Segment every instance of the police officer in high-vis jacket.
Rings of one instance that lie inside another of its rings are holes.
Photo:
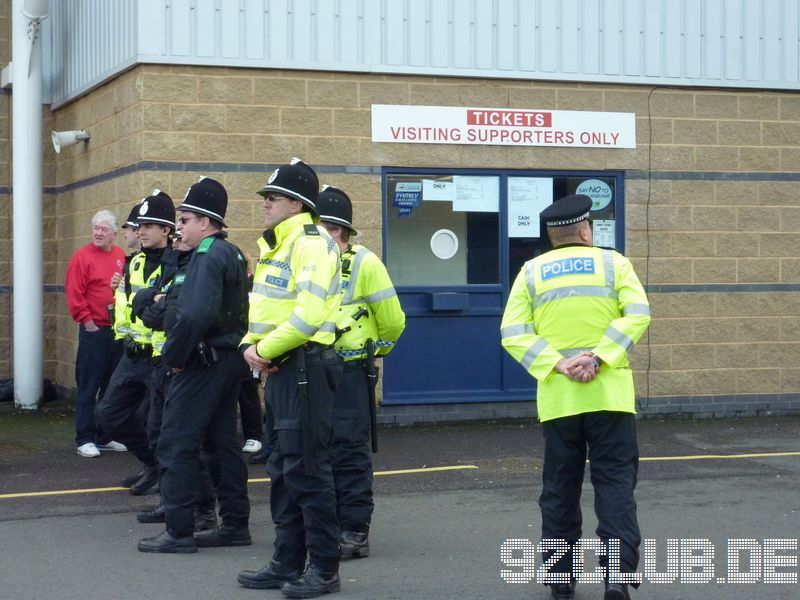
[[[238,248],[226,241],[223,230],[228,198],[224,186],[211,178],[202,178],[191,186],[178,210],[183,243],[195,248],[182,279],[175,320],[167,329],[161,360],[173,373],[164,407],[157,451],[161,477],[160,488],[165,515],[166,529],[161,535],[140,540],[138,547],[141,552],[192,553],[199,547],[250,545],[251,541],[248,525],[250,508],[247,492],[247,468],[242,458],[238,439],[236,406],[240,381],[248,370],[237,348],[245,330],[247,279],[244,259]],[[200,481],[200,449],[205,439],[211,451],[211,469],[215,476],[222,523],[218,528],[194,535],[195,508]]]
[[[156,190],[139,204],[136,220],[142,251],[134,255],[127,266],[125,276],[117,291],[117,298],[124,296],[125,303],[117,301],[115,311],[116,330],[118,335],[123,335],[124,354],[114,371],[105,393],[97,407],[98,418],[106,430],[123,443],[144,465],[137,480],[130,483],[130,492],[135,495],[145,494],[158,482],[158,468],[155,456],[148,442],[146,429],[138,413],[143,403],[148,403],[152,387],[152,330],[131,313],[132,302],[137,292],[154,284],[160,276],[162,256],[168,247],[169,237],[175,227],[175,210],[171,197],[162,191]]]
[[[337,320],[336,352],[344,361],[343,380],[336,394],[331,452],[340,527],[340,547],[343,558],[369,556],[368,532],[373,510],[372,467],[370,444],[370,402],[374,402],[374,387],[377,377],[370,378],[369,368],[374,368],[374,356],[383,356],[389,353],[405,327],[405,316],[386,268],[379,258],[364,246],[350,243],[351,236],[358,235],[352,224],[352,204],[346,192],[331,186],[323,186],[316,204],[321,223],[338,245],[342,262],[342,298]],[[367,355],[374,352],[372,364]]]
[[[267,463],[271,479],[270,506],[275,527],[274,558],[260,571],[243,571],[237,579],[242,586],[253,588],[281,588],[284,595],[291,598],[310,598],[340,590],[338,536],[339,532],[329,446],[335,389],[341,377],[341,362],[334,349],[335,323],[339,305],[340,261],[338,248],[325,229],[317,225],[316,203],[319,187],[315,171],[298,159],[276,169],[259,193],[264,199],[266,230],[258,241],[260,249],[250,301],[248,333],[242,340],[243,355],[253,370],[268,373],[264,395],[275,420],[271,440],[274,449]]]
[[[527,262],[513,284],[500,328],[503,346],[538,382],[537,406],[545,442],[542,492],[540,498],[543,540],[563,540],[572,547],[582,536],[580,498],[586,460],[590,463],[598,525],[596,532],[607,548],[618,543],[621,563],[608,571],[604,600],[624,600],[629,598],[628,583],[615,581],[614,573],[635,573],[638,564],[640,539],[634,496],[639,458],[635,422],[635,396],[628,356],[651,322],[648,299],[628,259],[614,250],[592,247],[591,199],[581,194],[560,199],[540,213],[554,249]],[[550,583],[553,598],[572,599],[576,580],[570,550],[549,571],[564,574],[562,583]],[[609,562],[601,557],[601,565]]]

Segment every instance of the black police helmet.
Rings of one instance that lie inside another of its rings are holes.
[[[313,213],[317,214],[315,204],[318,196],[319,184],[318,177],[312,168],[298,158],[293,158],[289,164],[280,166],[274,170],[265,186],[256,193],[266,198],[269,193],[280,194],[303,202]]]
[[[592,205],[592,201],[590,197],[585,195],[571,195],[562,198],[556,201],[541,212],[540,217],[547,227],[559,227],[574,224],[589,218]]]
[[[180,206],[176,207],[178,211],[187,211],[209,217],[219,222],[222,226],[226,226],[224,219],[228,202],[228,195],[223,185],[219,182],[208,177],[202,177],[190,187]]]
[[[159,189],[154,189],[150,196],[144,198],[138,208],[138,214],[136,220],[137,224],[149,223],[153,223],[170,227],[174,229],[176,212],[172,199],[169,195]]]
[[[138,224],[137,219],[139,214],[140,204],[139,202],[131,208],[131,209],[127,219],[121,226],[123,228],[138,228]]]
[[[333,186],[324,185],[318,196],[316,204],[316,208],[319,215],[320,221],[342,226],[348,229],[352,235],[357,235],[357,231],[352,227],[352,204],[349,198],[345,192]]]

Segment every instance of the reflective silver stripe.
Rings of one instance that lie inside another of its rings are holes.
[[[154,341],[152,343],[154,348],[158,351],[161,352],[166,342],[162,342]]]
[[[632,339],[623,333],[614,328],[609,326],[604,335],[621,346],[629,353],[631,352],[635,345]]]
[[[548,343],[545,339],[541,338],[530,347],[520,361],[522,366],[527,370],[530,369],[538,355],[548,347]]]
[[[340,282],[341,276],[340,269],[339,271],[338,267],[334,277],[331,281],[331,284],[327,294],[330,296],[338,296],[341,292]]]
[[[254,334],[263,334],[267,333],[276,329],[276,325],[269,323],[264,323],[250,322],[248,328],[248,332]]]
[[[519,324],[507,326],[501,329],[501,337],[504,338],[527,334],[531,334],[535,333],[535,328],[533,323],[526,323],[524,324]]]
[[[396,290],[392,287],[367,295],[365,299],[367,303],[373,304],[396,296]]]
[[[326,290],[321,286],[311,281],[304,281],[297,284],[297,291],[306,291],[319,298],[323,300],[323,301],[327,299],[328,294]]]
[[[116,327],[116,331],[119,333],[132,333],[133,331],[131,327],[126,325],[122,325],[124,326],[120,326]]]
[[[615,289],[615,271],[613,257],[613,251],[604,249],[602,252],[602,256],[606,278],[606,286],[612,289]]]
[[[529,262],[525,264],[525,276],[526,282],[530,297],[533,299],[536,297],[535,282],[535,271],[533,261],[529,261]]]
[[[591,352],[592,348],[576,348],[560,349],[558,350],[564,357],[570,358],[581,354],[585,352]]]
[[[645,304],[632,304],[626,305],[623,309],[623,313],[625,316],[632,315],[645,315],[650,316],[651,313],[649,305]]]
[[[135,285],[131,284],[131,293],[134,293],[146,288],[148,286],[139,285]]]
[[[352,298],[350,301],[346,302],[342,301],[340,305],[352,305],[365,304],[366,302],[364,298],[362,297],[356,297],[358,298]]]
[[[318,329],[313,327],[298,317],[293,313],[288,320],[289,323],[302,333],[310,337],[316,333]]]
[[[601,286],[571,286],[569,287],[559,288],[548,291],[534,298],[533,304],[534,308],[551,301],[574,297],[595,297],[617,299],[617,293],[615,289]]]
[[[253,285],[252,292],[268,298],[281,299],[292,299],[296,298],[296,291],[290,291],[260,283],[254,283]]]
[[[347,290],[342,299],[342,304],[348,304],[352,302],[352,298],[355,293],[356,284],[361,264],[364,258],[369,252],[365,247],[361,247],[357,251],[351,265],[351,273],[349,279],[349,284]]]
[[[321,326],[318,331],[325,333],[335,333],[336,329],[336,323],[331,321],[325,321]]]

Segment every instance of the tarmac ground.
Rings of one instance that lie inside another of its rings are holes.
[[[263,466],[250,466],[252,547],[202,549],[195,555],[145,555],[135,550],[138,539],[159,533],[164,525],[138,525],[133,512],[155,503],[157,497],[133,497],[117,482],[139,468],[129,453],[105,453],[97,459],[80,458],[73,449],[71,415],[54,409],[22,414],[5,407],[0,408],[0,598],[27,600],[259,599],[282,598],[280,592],[240,589],[235,580],[239,570],[260,568],[271,556],[273,535],[268,513],[268,483]],[[382,429],[375,464],[375,510],[370,557],[341,563],[342,592],[331,598],[374,599],[547,599],[550,591],[537,582],[540,475],[542,444],[540,426],[530,420]],[[641,459],[637,492],[640,525],[655,563],[639,566],[645,580],[633,599],[794,599],[800,597],[798,550],[800,503],[800,417],[763,417],[725,420],[639,420]],[[595,525],[588,473],[583,495],[584,539],[592,539]],[[603,598],[601,583],[581,583],[576,599]],[[591,552],[587,552],[587,570],[594,568]],[[736,576],[756,583],[730,583]],[[747,552],[733,552],[736,543],[747,547]],[[675,583],[655,583],[658,574]],[[518,549],[501,557],[501,547]],[[507,583],[513,577],[528,583]],[[738,567],[729,562],[738,556]]]

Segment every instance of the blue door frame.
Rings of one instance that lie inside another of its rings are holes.
[[[388,212],[393,206],[387,195],[387,177],[394,175],[432,175],[495,176],[499,178],[499,237],[500,283],[465,285],[395,285],[406,316],[406,329],[394,350],[384,360],[383,405],[512,401],[529,401],[535,398],[535,382],[524,369],[503,350],[500,343],[500,323],[509,292],[517,273],[509,273],[509,259],[507,177],[600,178],[615,179],[614,208],[616,248],[623,251],[625,226],[623,173],[618,171],[591,171],[407,168],[384,167],[382,171],[383,257],[387,263],[389,248]]]

